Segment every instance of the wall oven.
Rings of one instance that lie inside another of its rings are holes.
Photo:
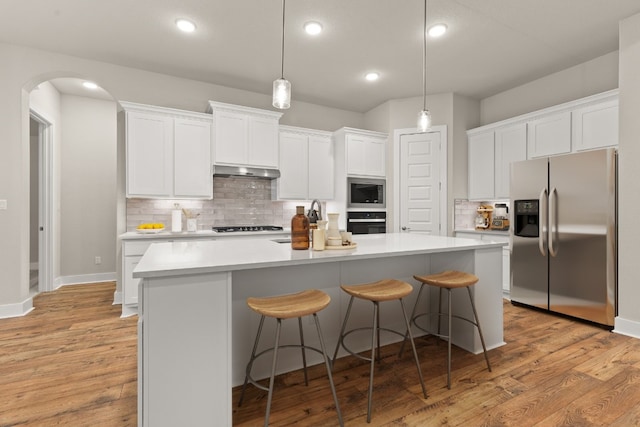
[[[386,233],[386,212],[362,212],[359,211],[355,212],[347,212],[347,230],[355,234],[369,234]]]
[[[374,210],[375,209],[384,209],[386,206],[385,179],[373,179],[348,177],[347,182],[348,186],[347,191],[347,208],[362,208]]]

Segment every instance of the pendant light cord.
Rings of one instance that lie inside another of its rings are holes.
[[[281,78],[284,79],[284,61],[285,39],[285,4],[286,0],[283,0],[282,5],[282,42],[281,63]]]
[[[423,48],[423,110],[426,110],[426,83],[427,51],[427,0],[424,0],[424,22],[423,35],[424,39]]]

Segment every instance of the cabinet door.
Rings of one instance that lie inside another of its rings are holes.
[[[211,124],[203,121],[182,119],[175,119],[174,124],[174,197],[201,197],[212,198],[213,189],[211,167]]]
[[[215,151],[214,160],[215,163],[225,164],[246,165],[248,150],[248,118],[245,114],[223,111],[215,111],[215,142],[214,147]]]
[[[138,287],[141,279],[133,278],[133,271],[143,256],[126,256],[124,259],[124,271],[123,278],[124,276],[123,291],[123,304],[129,305],[134,304],[132,305],[138,304]]]
[[[571,112],[564,112],[562,113],[554,114],[531,121],[527,123],[528,133],[528,157],[531,158],[562,154],[571,152]]]
[[[251,117],[249,120],[249,143],[247,164],[251,166],[258,166],[278,168],[279,153],[278,146],[279,135],[278,134],[278,123],[277,119],[257,117]]]
[[[346,141],[347,173],[349,175],[366,175],[367,173],[365,161],[366,161],[365,155],[366,151],[365,146],[367,142],[366,137],[359,135],[346,135]]]
[[[331,137],[314,136],[310,136],[308,143],[309,148],[308,163],[308,199],[332,200],[334,197],[334,147]]]
[[[494,183],[495,165],[494,142],[494,131],[469,136],[468,143],[468,176],[469,200],[486,200],[494,198]]]
[[[366,174],[371,176],[384,177],[386,176],[385,150],[386,147],[385,140],[377,139],[369,139],[365,144],[365,164]]]
[[[170,197],[172,193],[173,159],[173,140],[172,129],[173,123],[172,118],[129,111],[126,115],[126,167],[127,197],[134,197],[139,196],[143,197],[160,196]]]
[[[308,179],[309,173],[307,160],[309,156],[308,147],[307,136],[296,133],[282,132],[280,135],[280,168],[281,176],[278,180],[278,199],[308,199]]]
[[[587,106],[576,110],[572,114],[572,135],[575,149],[578,151],[615,146],[618,144],[618,100]]]
[[[509,184],[511,162],[517,161],[526,160],[527,156],[527,142],[526,123],[500,128],[495,130],[495,198],[508,198],[510,189]]]

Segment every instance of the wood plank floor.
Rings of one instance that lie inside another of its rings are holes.
[[[482,355],[473,355],[453,347],[452,391],[446,388],[446,346],[433,337],[423,337],[416,341],[429,396],[424,400],[409,352],[400,361],[396,356],[398,345],[384,346],[382,362],[376,367],[372,426],[640,426],[640,340],[614,334],[593,326],[505,303],[505,346],[489,351],[493,372],[487,372]],[[54,292],[36,296],[34,303],[36,309],[25,317],[0,320],[0,426],[136,426],[136,317],[119,319],[120,306],[112,306],[114,283],[62,287]],[[338,425],[323,366],[312,367],[309,387],[303,386],[301,371],[278,376],[271,417],[272,425],[329,426]],[[334,369],[334,377],[346,426],[366,426],[366,397],[368,381],[368,367],[365,362],[349,357],[338,360]],[[267,393],[249,386],[243,407],[234,406],[234,426],[262,426]],[[233,392],[235,404],[240,393],[237,387]]]

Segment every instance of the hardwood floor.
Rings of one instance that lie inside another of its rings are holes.
[[[396,355],[398,345],[384,346],[382,362],[376,367],[372,426],[640,426],[640,341],[579,322],[511,305],[505,301],[505,346],[489,351],[493,372],[488,372],[482,355],[474,355],[453,347],[452,391],[446,388],[446,345],[433,337],[424,337],[416,340],[429,397],[423,398],[409,352],[399,361]],[[120,307],[111,305],[114,283],[62,287],[59,291],[37,296],[34,302],[36,309],[25,317],[0,320],[0,426],[136,426],[136,317],[119,319]],[[323,366],[311,367],[309,387],[303,385],[300,371],[278,376],[271,416],[272,425],[333,426],[337,421]],[[366,397],[368,381],[368,364],[352,357],[338,360],[334,369],[334,378],[346,426],[366,426]],[[249,385],[243,407],[234,406],[234,426],[262,426],[267,393]],[[237,387],[233,392],[235,406],[240,393]]]

